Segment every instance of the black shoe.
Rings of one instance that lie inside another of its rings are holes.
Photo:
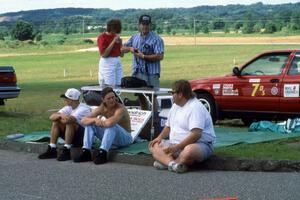
[[[48,146],[48,150],[47,148],[46,152],[43,153],[38,156],[39,159],[44,159],[57,158],[57,153],[56,148],[52,148],[49,144]]]
[[[97,164],[103,164],[107,162],[107,151],[106,151],[102,149],[100,149],[94,160],[94,163]]]
[[[58,162],[59,161],[64,161],[72,159],[71,158],[71,156],[70,149],[69,149],[66,147],[64,147],[61,154],[57,157]]]
[[[83,149],[81,154],[76,158],[72,161],[77,162],[85,162],[93,160],[91,158],[91,151],[88,149]]]

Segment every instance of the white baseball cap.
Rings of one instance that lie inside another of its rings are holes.
[[[61,98],[65,98],[73,100],[79,100],[81,93],[80,91],[74,88],[69,88],[65,93],[65,94],[60,95]]]

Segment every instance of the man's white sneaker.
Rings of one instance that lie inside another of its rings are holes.
[[[183,173],[187,171],[188,170],[187,165],[179,163],[176,163],[173,167],[173,171],[177,173]]]
[[[154,161],[153,165],[156,169],[160,170],[164,170],[168,168],[167,166],[157,161]]]
[[[177,163],[175,161],[171,161],[168,165],[168,170],[173,172],[173,166]]]
[[[168,166],[168,170],[171,171],[178,173],[182,173],[186,172],[188,168],[187,167],[185,164],[178,163],[174,162],[170,162]]]

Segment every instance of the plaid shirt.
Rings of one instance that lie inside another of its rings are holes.
[[[131,47],[139,49],[143,54],[148,55],[159,54],[163,54],[164,52],[164,45],[163,41],[158,35],[153,32],[149,32],[149,33],[146,37],[142,37],[140,33],[133,35],[124,46],[129,47]],[[150,75],[156,75],[154,74],[160,75],[160,61],[147,61],[141,58],[135,56],[133,57],[133,61],[132,70],[133,74],[137,74],[139,72],[143,74]]]

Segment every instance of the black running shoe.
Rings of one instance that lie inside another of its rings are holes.
[[[103,164],[107,162],[107,151],[106,151],[102,149],[101,148],[98,152],[98,153],[95,158],[94,161],[95,164]]]
[[[48,146],[48,150],[47,148],[46,152],[43,153],[38,156],[39,159],[46,159],[57,158],[57,152],[56,148],[52,148],[49,144]]]
[[[91,155],[91,151],[88,149],[82,149],[82,153],[76,158],[75,157],[73,161],[76,162],[85,162],[90,161],[92,160]]]
[[[57,158],[58,161],[64,161],[72,159],[71,158],[71,156],[70,149],[69,149],[66,147],[65,146],[62,150],[62,152]]]

